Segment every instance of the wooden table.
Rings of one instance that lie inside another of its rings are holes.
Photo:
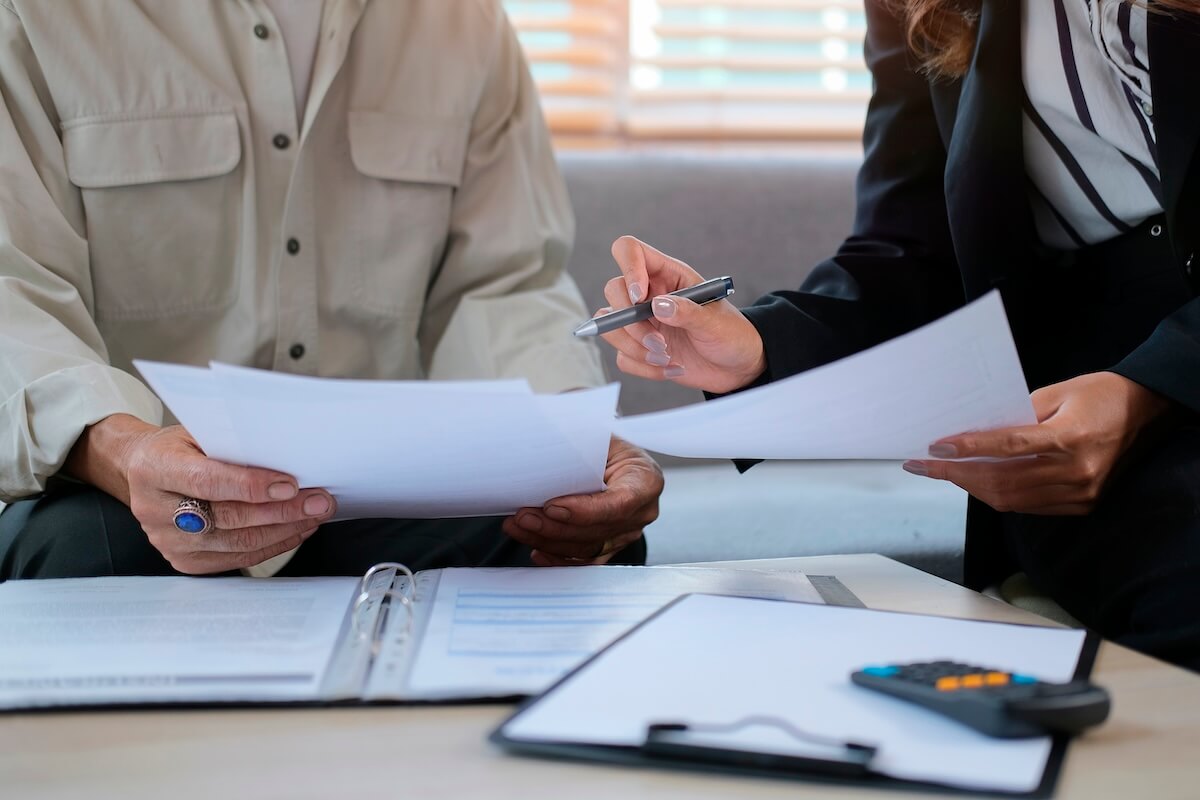
[[[903,794],[766,779],[750,779],[536,760],[505,755],[485,742],[485,735],[510,712],[509,706],[52,713],[0,716],[0,798],[120,798],[124,800],[190,798],[468,798],[561,799],[614,798],[891,798]],[[1200,677],[1112,644],[1102,644],[1094,677],[1112,692],[1115,706],[1109,722],[1070,747],[1057,798],[1200,798]],[[879,555],[796,558],[738,564],[776,567],[837,576],[870,607],[1000,621],[1035,622],[1040,618]]]

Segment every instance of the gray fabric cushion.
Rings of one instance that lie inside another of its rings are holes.
[[[814,264],[831,255],[850,231],[853,215],[853,182],[860,158],[851,154],[814,152],[807,155],[752,156],[711,154],[683,155],[651,153],[568,153],[560,159],[577,217],[576,245],[569,268],[591,310],[604,306],[603,286],[618,273],[610,252],[613,240],[624,234],[631,234],[686,262],[708,278],[728,274],[735,279],[737,304],[747,304],[768,291],[797,287]],[[621,410],[628,415],[700,401],[699,393],[679,387],[619,375],[611,348],[604,348],[610,377],[622,380]]]

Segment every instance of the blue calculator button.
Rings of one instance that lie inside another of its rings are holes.
[[[893,677],[899,673],[899,668],[894,666],[869,666],[862,670],[865,674],[877,677]]]
[[[1012,684],[1023,685],[1034,684],[1038,682],[1037,679],[1031,676],[1019,674],[1012,674],[1010,679]]]

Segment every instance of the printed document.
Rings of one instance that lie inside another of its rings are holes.
[[[655,452],[694,458],[799,459],[903,459],[928,457],[928,446],[942,437],[970,431],[1036,423],[1025,379],[998,292],[994,293],[915,331],[839,361],[760,387],[697,405],[621,419],[616,423],[616,434]]]
[[[270,468],[293,475],[303,487],[325,487],[338,500],[337,519],[380,517],[425,518],[505,515],[559,496],[601,491],[618,391],[616,385],[556,395],[534,395],[525,381],[457,382],[336,380],[291,375],[218,364],[203,368],[146,362],[136,364],[147,381],[209,456],[228,462]]]

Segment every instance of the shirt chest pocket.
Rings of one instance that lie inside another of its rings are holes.
[[[142,320],[221,310],[235,299],[242,205],[241,182],[234,172],[242,158],[238,124],[234,111],[71,122],[64,124],[63,142],[68,178],[81,191],[86,216],[97,319]]]
[[[375,314],[420,314],[429,283],[442,258],[451,231],[454,196],[461,183],[469,134],[469,120],[419,119],[378,112],[351,111],[348,118],[348,136],[356,186],[341,209],[347,230],[354,230],[353,242],[356,285],[351,289],[356,307]]]

